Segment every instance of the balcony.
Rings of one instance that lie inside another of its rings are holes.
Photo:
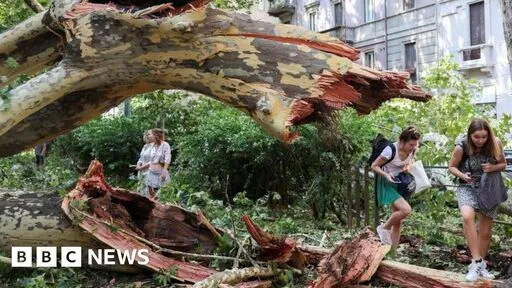
[[[353,44],[354,42],[354,28],[352,28],[344,26],[336,26],[327,30],[319,31],[319,33],[325,33],[332,37],[335,37],[349,44]]]
[[[480,44],[462,48],[459,51],[459,57],[460,69],[463,70],[479,69],[483,72],[491,72],[492,68],[494,65],[493,52],[493,48],[492,44]]]
[[[295,12],[296,0],[269,0],[269,5],[268,14],[273,15],[271,16],[279,17],[284,14],[292,14]]]

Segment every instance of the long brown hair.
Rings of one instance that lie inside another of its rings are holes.
[[[163,130],[162,130],[158,128],[154,128],[150,130],[155,137],[155,141],[159,146],[163,141],[164,143],[164,134]]]
[[[482,153],[487,156],[493,157],[496,160],[498,160],[500,154],[499,150],[500,150],[494,133],[492,129],[487,121],[483,119],[473,119],[468,128],[467,134],[468,148],[468,154],[471,155],[476,151],[476,146],[473,142],[471,135],[477,131],[484,130],[488,132],[488,136],[487,140],[482,149]]]

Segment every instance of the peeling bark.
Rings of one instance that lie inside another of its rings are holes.
[[[383,258],[390,249],[390,245],[382,245],[377,237],[368,228],[350,241],[343,243],[337,247],[328,255],[323,259],[318,268],[319,276],[310,287],[317,288],[342,287],[351,284],[356,284],[369,281],[379,266]]]
[[[23,74],[31,76],[40,72],[46,68],[54,64],[60,58],[64,48],[63,41],[65,37],[64,33],[57,30],[52,25],[44,24],[43,19],[46,13],[39,13],[0,35],[0,79],[0,88],[13,82],[19,76]],[[12,60],[16,61],[13,64]]]
[[[205,94],[245,112],[272,134],[287,142],[294,141],[299,135],[289,130],[291,126],[314,121],[323,113],[352,106],[361,113],[368,113],[379,106],[382,102],[395,97],[402,97],[425,102],[431,97],[416,87],[407,84],[407,75],[393,72],[381,72],[353,63],[359,52],[334,38],[288,25],[277,25],[252,19],[246,15],[206,8],[192,9],[190,5],[172,6],[134,7],[130,10],[114,1],[107,4],[72,0],[54,0],[44,18],[65,33],[65,39],[61,40],[54,35],[48,43],[55,47],[47,61],[37,60],[38,65],[31,65],[33,58],[20,56],[20,47],[6,49],[5,55],[18,55],[20,66],[19,70],[2,69],[0,74],[10,79],[31,69],[31,73],[55,62],[60,47],[64,46],[63,58],[55,68],[8,92],[11,103],[8,110],[0,113],[0,156],[7,156],[53,138],[81,125],[133,95],[158,89],[181,89]],[[51,35],[38,26],[29,31],[21,24],[12,30],[10,39],[34,39],[35,35]],[[39,51],[29,51],[23,55],[41,56],[45,53]],[[0,37],[0,52],[6,44],[3,33]],[[28,23],[42,23],[40,14],[36,20],[30,19]],[[193,1],[199,7],[208,1]],[[49,88],[46,82],[54,83]]]
[[[17,192],[6,192],[2,191],[0,194],[0,251],[4,253],[10,253],[10,246],[40,246],[44,245],[55,246],[81,246],[93,248],[105,247],[106,246],[97,241],[87,233],[83,232],[75,226],[71,222],[60,209],[61,199],[57,193],[40,193],[19,191]]]

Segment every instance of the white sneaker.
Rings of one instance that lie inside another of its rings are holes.
[[[469,266],[468,268],[468,272],[466,276],[466,280],[469,281],[473,282],[477,280],[478,280],[481,275],[481,271],[482,271],[484,266],[482,265],[483,261],[479,263],[476,263],[475,260],[472,260],[472,262]]]
[[[482,270],[480,272],[480,276],[483,278],[491,280],[495,278],[495,276],[486,269],[487,266],[485,260],[483,260],[481,266],[482,264]]]
[[[380,240],[383,244],[391,245],[392,243],[391,235],[391,231],[386,229],[385,230],[382,224],[381,224],[376,229],[379,236]]]

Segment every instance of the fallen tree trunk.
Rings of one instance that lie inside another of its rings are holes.
[[[79,246],[85,249],[110,247],[122,250],[148,249],[149,263],[139,266],[156,272],[172,268],[176,270],[174,277],[178,280],[195,283],[216,272],[204,266],[180,260],[182,257],[209,254],[217,247],[216,238],[224,232],[220,230],[211,231],[216,228],[204,226],[205,218],[177,206],[160,204],[136,193],[131,193],[123,189],[113,189],[104,180],[102,166],[99,162],[93,160],[85,176],[80,178],[75,189],[66,196],[63,201],[55,194],[33,194],[20,193],[15,196],[9,193],[3,193],[0,202],[0,225],[1,247],[9,252],[11,246]],[[170,257],[169,254],[180,254],[177,258]],[[201,263],[209,263],[203,257]],[[62,202],[62,209],[58,206]]]
[[[254,20],[247,15],[203,7],[210,1],[161,1],[153,7],[150,1],[98,1],[54,0],[44,16],[38,15],[0,35],[0,61],[4,56],[15,59],[20,68],[12,69],[6,64],[0,67],[0,76],[9,84],[21,73],[45,72],[5,93],[5,100],[0,100],[0,157],[11,155],[56,137],[93,119],[131,96],[160,89],[180,89],[200,93],[217,99],[246,113],[270,133],[285,142],[290,142],[298,138],[297,133],[289,130],[291,126],[322,119],[327,112],[352,106],[361,114],[369,113],[391,98],[401,97],[425,102],[432,96],[407,83],[409,73],[378,71],[352,62],[358,58],[359,51],[334,38],[297,27]],[[44,45],[28,45],[23,44],[37,42],[36,38],[45,40]],[[23,25],[32,24],[29,29]]]
[[[444,271],[402,263],[391,261],[382,261],[378,269],[376,274],[378,278],[386,282],[403,287],[419,288],[428,287],[448,287],[452,288],[473,287],[500,287],[503,281],[481,280],[474,282],[469,282],[465,280],[465,275],[448,271]]]
[[[186,261],[181,258],[202,256],[191,252],[210,254],[217,246],[217,242],[224,232],[211,225],[204,215],[191,212],[176,206],[160,204],[138,194],[110,187],[104,180],[101,163],[93,161],[85,175],[79,179],[76,187],[62,201],[62,214],[58,206],[60,199],[56,194],[16,193],[0,193],[0,231],[1,249],[7,250],[12,246],[55,246],[110,247],[123,250],[148,249],[150,262],[139,266],[155,271],[175,269],[173,277],[177,280],[194,283],[200,287],[237,285],[237,287],[268,287],[270,278],[281,272],[279,269],[254,267],[218,272],[207,267],[206,257],[200,257],[203,265]],[[288,237],[277,237],[258,227],[248,216],[243,216],[248,231],[259,245],[259,259],[286,264],[302,269],[306,263],[317,265],[319,257],[324,257],[319,266],[319,277],[310,287],[338,287],[366,282],[374,275],[383,281],[404,287],[491,287],[501,287],[502,281],[481,281],[467,284],[464,275],[389,261],[381,261],[390,247],[381,245],[371,231],[366,230],[350,241],[346,241],[332,250],[303,245]]]
[[[71,220],[67,218],[60,208],[61,200],[60,196],[56,193],[42,193],[19,191],[12,192],[0,191],[0,252],[10,254],[10,246],[79,246],[90,248],[103,248],[106,246],[95,239],[88,233],[84,232],[79,228],[73,225]]]
[[[7,255],[11,255],[11,246],[26,246],[30,247],[43,246],[53,246],[58,247],[57,251],[60,252],[60,247],[65,246],[71,246],[82,247],[83,252],[89,249],[103,249],[109,247],[75,225],[72,222],[63,212],[60,208],[61,198],[57,193],[41,193],[21,191],[1,191],[0,192],[0,253]],[[146,270],[138,266],[123,265],[87,265],[87,254],[82,252],[82,264],[91,268],[126,273],[140,273]]]

